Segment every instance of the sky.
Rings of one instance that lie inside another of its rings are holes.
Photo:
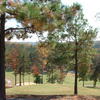
[[[99,31],[100,25],[100,19],[97,19],[96,16],[98,12],[99,14],[100,11],[100,0],[62,0],[62,3],[65,5],[71,5],[76,2],[82,5],[84,16],[85,14],[85,18],[87,18],[89,22],[89,24],[95,28],[98,28]],[[37,42],[38,40],[37,36],[35,35],[32,36],[34,37],[27,39],[26,39],[23,41],[22,39],[18,40],[15,38],[14,38],[10,41],[15,42]],[[16,27],[16,21],[12,20],[6,23],[6,27],[7,27],[11,26]],[[100,40],[100,31],[97,36],[96,40]],[[97,16],[100,17],[99,15]]]
[[[94,27],[94,28],[98,28],[99,31],[100,29],[100,20],[98,17],[97,19],[97,13],[99,13],[100,11],[100,0],[62,0],[62,3],[66,5],[71,5],[75,2],[76,2],[82,5],[83,11],[83,12],[85,16],[88,20],[90,25]],[[100,40],[100,31],[97,36],[96,40]],[[99,18],[100,16],[100,15],[98,15]]]

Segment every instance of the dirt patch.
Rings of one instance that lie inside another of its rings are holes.
[[[29,82],[25,82],[24,85],[33,85],[37,83]],[[19,84],[16,84],[16,86],[19,86]],[[23,83],[20,84],[23,86]]]
[[[98,97],[90,96],[59,96],[61,95],[57,96],[58,95],[54,96],[56,95],[52,96],[54,95],[50,96],[42,96],[32,95],[28,96],[24,95],[18,95],[16,96],[7,96],[7,100],[100,100],[100,99],[99,95]]]

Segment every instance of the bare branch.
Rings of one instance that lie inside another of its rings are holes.
[[[15,18],[15,16],[11,15],[13,16],[7,16],[4,18],[8,19]]]
[[[32,28],[30,27],[27,27],[23,28],[9,28],[4,31],[8,31],[13,30],[11,31],[16,30],[24,30],[28,28]]]
[[[10,33],[15,31],[19,31],[23,30],[25,33],[29,32],[30,33],[34,33],[35,32],[32,27],[23,27],[21,28],[9,28],[5,30],[5,34],[10,34]]]

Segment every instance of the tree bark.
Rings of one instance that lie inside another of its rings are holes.
[[[97,81],[97,80],[94,80],[93,86],[95,89]]]
[[[5,86],[5,14],[1,14],[0,17],[0,100],[6,100]]]
[[[15,87],[17,83],[17,76],[16,71],[14,75],[15,75]]]
[[[24,84],[24,71],[23,73],[23,86]]]
[[[51,81],[53,85],[54,81],[53,72],[53,67],[52,69],[52,81]]]
[[[41,82],[43,85],[43,81],[44,71],[44,70],[42,66],[42,81],[41,79],[42,82]]]
[[[78,51],[77,46],[78,44],[76,39],[75,44],[75,48],[76,46],[75,51],[75,77],[74,90],[74,95],[77,95],[78,93],[78,88],[77,90],[78,81],[77,83],[78,79],[77,81],[78,75],[77,76],[78,70],[78,57],[77,59],[78,55]]]
[[[30,72],[29,75],[28,80],[30,86]]]
[[[84,86],[84,78],[83,80],[83,88]]]
[[[21,86],[21,71],[20,69],[19,76],[19,86]]]

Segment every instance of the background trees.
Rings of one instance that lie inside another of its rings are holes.
[[[10,47],[10,51],[6,52],[8,53],[6,57],[7,57],[6,60],[7,65],[11,67],[13,69],[15,77],[15,86],[17,82],[16,83],[17,79],[17,77],[16,79],[18,72],[19,59],[20,53],[19,55],[18,45],[14,44],[16,45],[11,49]]]
[[[49,76],[51,71],[52,75],[50,79],[51,79],[55,78],[53,76],[54,69],[57,69],[57,67],[62,65],[62,67],[64,63],[66,67],[67,62],[68,61],[64,59],[68,59],[66,58],[70,57],[69,59],[71,60],[69,64],[69,66],[72,62],[72,66],[75,72],[75,79],[74,90],[74,94],[78,95],[76,94],[78,93],[77,89],[78,73],[81,79],[82,77],[83,83],[84,86],[84,81],[89,70],[91,66],[92,62],[93,54],[94,54],[93,45],[93,40],[96,36],[97,31],[90,26],[89,26],[87,21],[84,17],[84,15],[82,11],[81,6],[78,4],[73,4],[73,10],[78,9],[80,9],[76,12],[74,12],[72,11],[73,14],[75,14],[75,16],[70,16],[69,20],[66,21],[66,24],[63,25],[63,28],[61,28],[52,32],[48,36],[49,43],[50,41],[52,45],[50,47],[51,51],[48,57],[48,61],[47,65],[49,70]],[[60,44],[63,43],[65,47],[66,45],[67,44],[68,44],[66,49],[63,48],[63,45]],[[59,44],[57,49],[57,43]],[[62,52],[64,53],[60,52],[60,48]],[[80,70],[83,69],[85,70]],[[65,42],[66,44],[64,44]],[[50,67],[51,69],[50,71]],[[67,10],[68,12],[68,9]]]
[[[100,66],[99,66],[100,64],[99,60],[100,62],[100,55],[96,55],[93,60],[93,65],[91,69],[91,75],[90,79],[93,80],[94,84],[93,82],[93,87],[96,87],[96,84],[99,79],[100,81]]]
[[[4,87],[5,81],[5,65],[4,67],[5,59],[5,33],[9,34],[8,35],[7,35],[10,40],[15,34],[17,37],[18,38],[23,38],[23,39],[27,37],[27,33],[28,29],[27,31],[28,28],[11,28],[5,30],[5,19],[8,18],[10,19],[13,18],[17,19],[22,25],[22,26],[31,27],[30,31],[28,31],[34,33],[35,30],[35,32],[37,31],[39,32],[44,31],[49,29],[52,30],[56,28],[58,26],[54,24],[54,22],[55,21],[56,21],[54,16],[56,16],[57,17],[55,13],[53,13],[53,10],[50,10],[52,6],[51,6],[50,2],[49,4],[47,3],[45,4],[41,2],[42,3],[40,3],[36,1],[30,2],[26,2],[26,0],[20,2],[19,0],[17,2],[11,1],[1,0],[0,3],[0,11],[1,9],[0,16],[0,42],[1,46],[0,47],[0,55],[1,53],[0,58],[1,61],[0,66],[0,79],[3,81],[0,81],[0,99],[5,100],[5,85]],[[59,16],[60,19],[58,20],[62,22],[62,17],[63,16]],[[53,22],[53,23],[48,23],[48,20],[52,20]],[[58,6],[61,11],[59,14],[60,15],[62,11],[60,6]],[[16,31],[16,29],[18,29],[21,31]],[[52,26],[52,28],[47,26],[50,26],[48,25]],[[14,34],[10,34],[11,33],[16,33]],[[27,11],[27,15],[26,13]],[[24,29],[24,31],[22,30]],[[43,27],[40,27],[41,26]]]
[[[92,27],[89,27],[86,19],[84,19],[84,16],[81,9],[79,9],[81,10],[77,12],[77,16],[73,17],[73,19],[66,24],[66,28],[68,39],[69,37],[71,42],[72,41],[74,45],[73,46],[73,50],[72,48],[74,60],[75,67],[74,65],[75,75],[75,79],[74,90],[74,94],[77,94],[78,93],[77,88],[77,80],[78,74],[79,60],[81,60],[81,58],[79,58],[80,56],[78,56],[83,54],[82,51],[83,53],[85,48],[87,51],[88,56],[89,56],[88,49],[90,53],[92,51],[90,51],[92,48],[93,43],[92,45],[93,37],[94,39],[96,35],[96,31],[92,29],[90,28]],[[88,62],[86,59],[90,60],[91,58],[88,59],[88,57],[84,59],[83,57],[85,57],[83,56],[85,55],[81,56],[84,60],[84,63]],[[82,65],[82,62],[81,63]]]
[[[0,31],[0,39],[1,49],[0,47],[1,53],[0,58],[1,60],[0,67],[2,71],[1,73],[0,71],[0,77],[2,81],[3,82],[0,81],[0,90],[1,95],[0,95],[3,100],[5,100],[5,86],[4,88],[5,81],[4,68],[4,64],[5,56],[4,58],[5,48],[5,44],[4,39],[6,34],[6,38],[10,39],[14,36],[16,36],[19,40],[19,38],[23,38],[24,39],[28,37],[28,34],[26,33],[36,33],[42,36],[43,32],[47,32],[46,31],[53,36],[54,36],[53,41],[51,40],[48,34],[49,41],[50,40],[52,45],[51,46],[50,53],[48,54],[48,51],[46,55],[47,48],[42,48],[41,49],[42,60],[38,59],[38,61],[42,62],[42,67],[47,64],[50,66],[52,74],[52,80],[53,78],[53,73],[54,69],[58,69],[62,72],[60,73],[64,72],[62,71],[68,61],[64,60],[68,58],[67,54],[69,54],[65,49],[66,45],[66,44],[62,43],[66,41],[66,42],[71,45],[70,48],[70,55],[71,54],[70,58],[74,58],[73,61],[75,65],[75,92],[73,93],[77,94],[77,83],[78,65],[79,61],[78,57],[79,52],[83,49],[85,45],[84,46],[85,43],[90,45],[91,44],[92,46],[92,41],[95,36],[96,30],[95,32],[92,28],[88,27],[86,20],[84,19],[80,5],[76,4],[71,5],[73,6],[67,7],[62,5],[60,1],[45,1],[45,3],[41,1],[35,1],[37,0],[32,1],[28,1],[24,0],[25,1],[20,1],[18,0],[18,2],[10,1],[1,1],[1,3],[0,7],[2,11],[1,12]],[[18,71],[20,74],[20,84],[21,82],[21,76],[23,72],[23,82],[24,80],[24,71],[25,67],[29,69],[30,71],[31,67],[28,67],[32,65],[30,58],[31,60],[33,59],[31,55],[25,53],[27,57],[27,61],[23,58],[25,58],[24,54],[20,54],[19,60],[19,64]],[[6,18],[10,18],[8,19],[14,18],[19,22],[21,23],[21,28],[11,28],[5,29],[5,20]],[[79,62],[86,61],[88,61],[83,59]],[[48,60],[43,58],[47,58],[48,57],[48,59]],[[52,35],[55,34],[56,36]],[[66,49],[69,48],[68,46]],[[58,50],[56,49],[61,48]],[[49,58],[48,55],[49,55],[50,55]],[[62,38],[63,35],[63,40]],[[89,50],[91,49],[90,47]],[[61,52],[63,51],[64,53]],[[58,32],[58,36],[57,34]],[[80,47],[81,45],[81,49]]]
[[[32,66],[35,65],[39,65],[40,61],[39,63],[38,56],[39,56],[35,46],[33,46],[30,44],[26,44],[10,43],[5,44],[7,45],[6,50],[6,67],[8,70],[8,67],[11,72],[13,70],[14,71],[15,79],[15,86],[16,84],[16,79],[17,79],[16,77],[19,73],[19,82],[21,86],[22,84],[21,84],[23,80],[23,84],[24,86],[24,78],[25,74],[31,74],[32,72]]]

